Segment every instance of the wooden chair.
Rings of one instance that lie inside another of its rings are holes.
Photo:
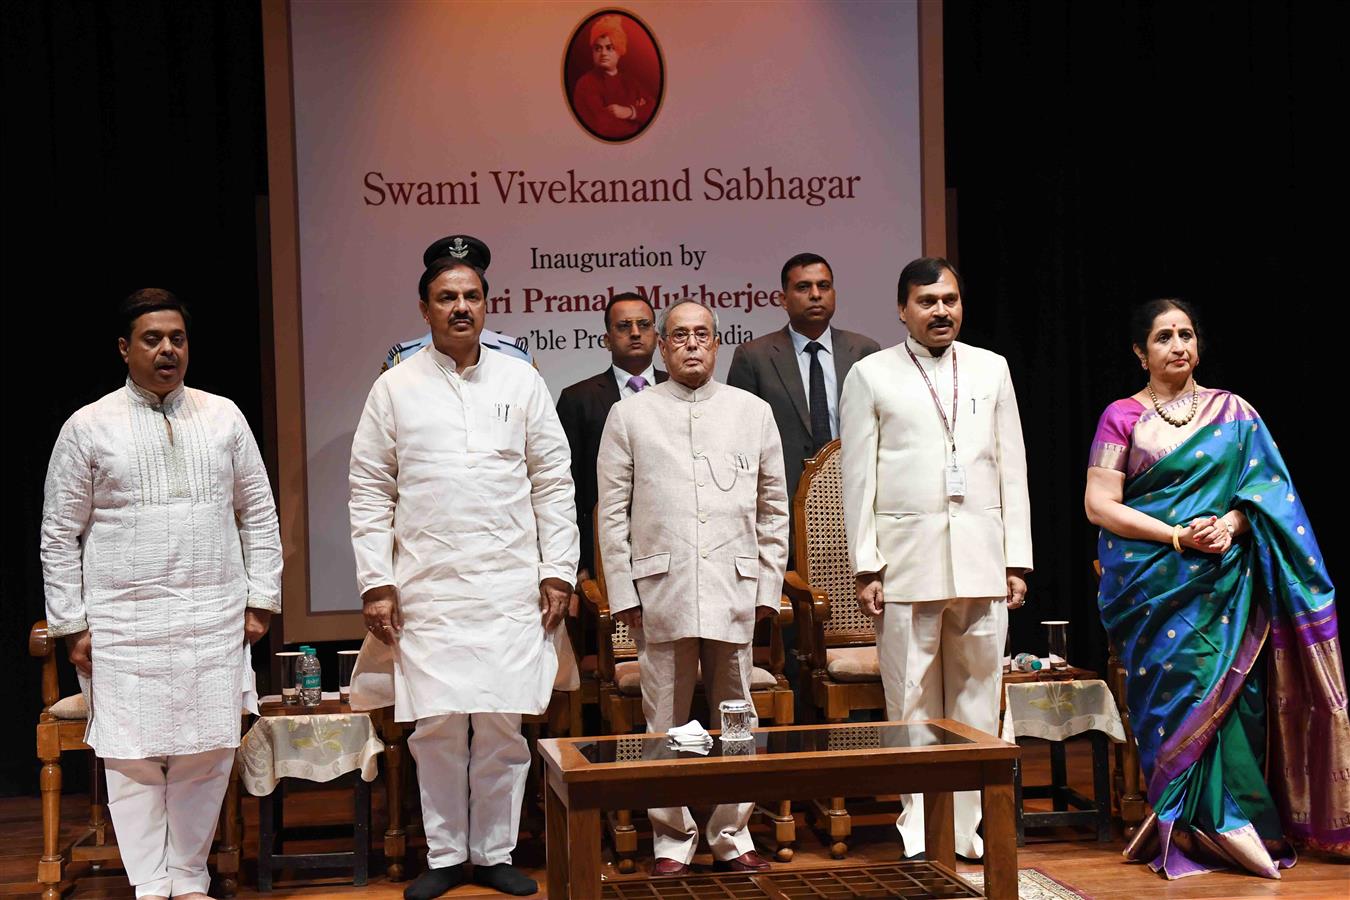
[[[28,645],[30,654],[42,661],[41,687],[43,707],[36,729],[37,756],[41,764],[40,782],[43,840],[43,851],[38,863],[37,881],[43,885],[42,900],[59,900],[68,862],[80,861],[100,865],[107,863],[122,864],[118,845],[109,842],[103,764],[84,740],[88,713],[82,694],[60,699],[57,663],[59,639],[49,636],[45,619],[31,626]],[[237,891],[241,852],[240,792],[237,766],[232,769],[218,828],[216,843],[211,857],[219,877],[222,897],[233,897]],[[90,816],[88,824],[71,842],[61,844],[62,754],[68,751],[91,751]]]
[[[796,568],[786,574],[784,591],[794,604],[798,626],[799,689],[809,698],[809,707],[826,721],[845,722],[855,711],[886,710],[873,620],[859,608],[845,533],[840,441],[836,439],[825,445],[816,456],[806,461],[794,500]],[[832,855],[843,858],[854,821],[840,796],[826,802],[812,801],[813,818],[828,836]],[[885,813],[892,821],[895,813]]]
[[[1143,788],[1143,778],[1136,739],[1133,731],[1127,698],[1127,670],[1119,658],[1117,645],[1110,643],[1107,667],[1107,682],[1118,707],[1126,737],[1126,742],[1112,746],[1114,772],[1111,781],[1113,806],[1121,820],[1125,836],[1131,838],[1150,810]],[[1099,559],[1093,561],[1095,575],[1100,581],[1102,569]]]
[[[641,680],[635,640],[627,627],[612,616],[608,605],[603,567],[597,554],[595,577],[582,582],[581,592],[598,637],[595,678],[602,728],[605,734],[625,734],[644,730],[646,722],[642,707]],[[793,724],[794,695],[783,673],[785,658],[781,628],[792,621],[793,609],[786,597],[781,599],[779,615],[758,624],[753,649],[754,668],[751,675],[751,702],[760,721],[783,725]],[[607,814],[608,824],[620,872],[627,874],[635,870],[637,835],[630,810],[615,810]],[[758,815],[772,825],[776,855],[782,862],[793,859],[796,831],[789,800],[757,808]],[[695,706],[705,702],[701,686],[695,690]]]

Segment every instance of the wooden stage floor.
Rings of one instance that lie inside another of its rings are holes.
[[[1167,882],[1142,865],[1126,863],[1120,855],[1122,840],[1103,845],[1088,839],[1072,840],[1073,832],[1029,834],[1027,845],[1019,851],[1019,867],[1037,869],[1093,900],[1179,900],[1183,898],[1238,898],[1253,897],[1350,898],[1350,865],[1307,855],[1278,882],[1225,872]],[[0,799],[0,895],[32,895],[39,891],[33,876],[41,849],[39,801],[35,798]],[[269,896],[277,900],[313,900],[360,895],[386,900],[399,898],[405,883],[391,884],[384,879],[382,857],[375,851],[371,858],[372,881],[361,889],[337,880],[281,881],[270,896],[254,891],[253,862],[256,858],[257,802],[245,797],[245,862],[239,897],[248,900]],[[894,861],[901,850],[893,828],[878,826],[856,829],[849,859],[832,862],[817,835],[800,823],[798,852],[792,862],[778,867],[812,867]],[[321,788],[296,794],[288,809],[288,824],[317,824],[349,822],[350,802],[336,791]],[[130,900],[135,896],[120,870],[84,873],[66,894],[67,900]],[[544,855],[542,838],[523,838],[516,855],[517,863],[543,884]],[[1089,749],[1085,743],[1071,742],[1069,756],[1070,780],[1081,792],[1090,793]],[[1048,754],[1043,745],[1027,749],[1025,778],[1032,784],[1048,781]],[[63,801],[64,830],[72,833],[87,816],[86,798],[73,794]],[[384,827],[382,790],[375,789],[372,828],[377,852]],[[468,884],[445,895],[450,898],[503,896]],[[417,833],[410,833],[414,873],[421,870],[422,841]],[[298,845],[311,850],[344,849],[331,843]],[[978,872],[978,866],[958,863],[959,871]],[[611,865],[606,867],[606,877],[643,877],[618,875]],[[695,862],[710,865],[711,857],[704,851]],[[639,859],[639,874],[650,864],[650,857]],[[78,755],[68,757],[69,764],[80,765]]]

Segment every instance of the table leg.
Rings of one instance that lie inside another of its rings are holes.
[[[275,847],[274,815],[274,798],[270,796],[258,797],[259,813],[258,852],[257,861],[257,890],[261,893],[271,892],[272,888],[272,857]],[[273,792],[281,790],[279,783]]]
[[[353,885],[362,886],[368,884],[368,864],[370,840],[369,830],[370,822],[370,785],[361,776],[361,771],[353,772],[354,784],[353,791],[354,805],[353,850]]]
[[[1091,731],[1090,736],[1093,748],[1094,800],[1098,815],[1097,838],[1098,842],[1109,842],[1113,839],[1111,817],[1109,754],[1107,743],[1107,735],[1099,731]]]
[[[1017,847],[1024,847],[1025,839],[1023,781],[1023,776],[1021,760],[1014,761],[1014,799]]]
[[[982,809],[983,813],[985,893],[990,900],[1014,900],[1018,897],[1017,882],[1017,858],[1012,761],[986,762],[983,767]]]
[[[545,796],[545,819],[547,895],[555,900],[565,900],[567,895],[569,868],[567,835],[568,827],[567,807],[546,778],[544,790]]]
[[[601,893],[600,864],[600,815],[597,809],[577,810],[569,808],[567,812],[568,872],[567,876],[569,892],[567,896],[589,900],[600,897]]]
[[[1051,776],[1053,807],[1054,811],[1065,811],[1069,809],[1067,799],[1068,787],[1065,745],[1062,740],[1049,742],[1051,765]]]
[[[949,791],[945,792],[934,791],[923,793],[925,834],[925,853],[927,860],[941,864],[954,872],[956,868],[953,808],[953,793]]]

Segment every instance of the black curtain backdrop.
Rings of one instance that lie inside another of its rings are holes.
[[[1095,533],[1082,517],[1085,453],[1101,408],[1142,385],[1125,328],[1129,304],[1156,295],[1183,295],[1202,306],[1207,331],[1201,381],[1243,393],[1267,418],[1291,466],[1335,575],[1339,574],[1334,528],[1340,496],[1332,323],[1342,291],[1330,234],[1338,232],[1344,179],[1329,125],[1342,117],[1344,4],[1062,2],[982,3],[951,0],[944,5],[948,184],[956,200],[958,263],[968,283],[965,339],[1008,356],[1017,387],[1028,447],[1037,558],[1030,607],[1012,618],[1016,649],[1045,650],[1040,618],[1070,618],[1073,661],[1101,667],[1106,651],[1094,604]],[[117,301],[138,286],[168,286],[194,305],[190,383],[235,399],[261,438],[264,406],[255,202],[267,191],[259,16],[256,2],[187,3],[162,0],[107,2],[4,3],[0,30],[6,121],[2,151],[5,198],[0,218],[5,334],[6,487],[0,553],[0,658],[9,659],[9,752],[0,757],[0,795],[35,792],[37,763],[29,754],[38,704],[38,669],[24,649],[29,628],[43,613],[38,542],[43,476],[54,437],[70,412],[121,384],[124,370],[115,350]]]
[[[1104,406],[1143,387],[1144,376],[1131,352],[1127,324],[1131,305],[1154,296],[1181,296],[1198,304],[1205,334],[1198,380],[1235,391],[1253,403],[1273,430],[1313,521],[1334,580],[1345,573],[1337,555],[1336,517],[1342,510],[1336,446],[1341,440],[1333,392],[1343,336],[1330,324],[1341,295],[1340,251],[1323,252],[1328,231],[1340,228],[1344,159],[1328,142],[1327,117],[1343,105],[1347,63],[1334,35],[1345,33],[1346,4],[1293,3],[977,2],[950,0],[944,4],[947,179],[956,197],[959,267],[968,284],[962,338],[1007,356],[1016,386],[1027,446],[1036,562],[1028,607],[1012,616],[1014,650],[1045,651],[1044,618],[1068,618],[1071,661],[1102,670],[1107,649],[1095,606],[1096,530],[1085,521],[1082,502],[1086,454]]]
[[[260,436],[263,422],[255,205],[266,184],[260,17],[258,2],[185,3],[168,0],[105,3],[56,1],[3,3],[2,52],[4,106],[2,237],[5,335],[12,343],[3,357],[5,392],[4,456],[6,473],[0,549],[0,660],[6,660],[8,751],[0,755],[0,794],[36,792],[33,728],[41,707],[38,664],[26,654],[27,631],[44,613],[37,546],[47,457],[63,422],[75,409],[120,386],[126,373],[116,348],[116,305],[130,292],[146,285],[170,288],[191,305],[190,384],[234,399]],[[67,784],[83,782],[83,766],[67,766]],[[75,690],[73,675],[67,664],[68,690]]]

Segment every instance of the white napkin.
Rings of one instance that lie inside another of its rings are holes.
[[[678,744],[681,748],[708,745],[712,744],[712,737],[697,720],[693,720],[686,724],[668,730],[668,736],[673,744]]]

